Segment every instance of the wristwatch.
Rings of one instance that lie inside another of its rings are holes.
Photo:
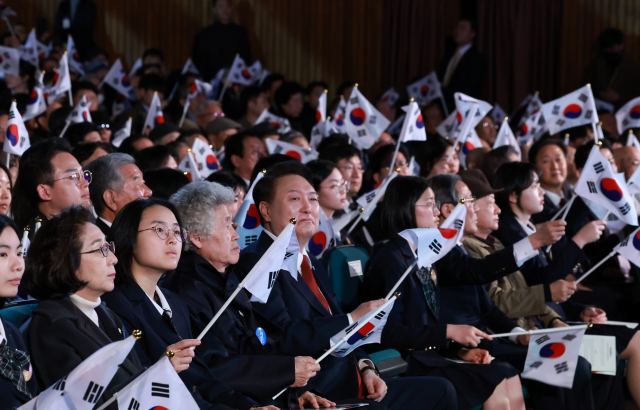
[[[379,372],[373,367],[368,365],[359,370],[362,375],[363,373],[364,375],[365,371],[369,370],[373,371],[376,375],[376,376],[380,376]]]

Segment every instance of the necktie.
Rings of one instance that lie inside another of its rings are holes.
[[[448,71],[447,71],[443,82],[442,85],[444,87],[448,86],[454,71],[458,63],[460,56],[459,50],[456,50],[456,51],[453,57],[452,62],[450,66]]]
[[[309,287],[316,297],[329,313],[331,312],[329,305],[326,299],[320,290],[318,286],[312,271],[309,260],[307,256],[303,256],[303,260],[300,268],[302,276],[305,281]]]

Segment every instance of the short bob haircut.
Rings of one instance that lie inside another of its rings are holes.
[[[315,160],[308,163],[306,165],[312,174],[312,178],[314,189],[318,192],[320,191],[322,182],[324,182],[330,175],[334,169],[339,169],[337,165],[331,161],[318,159],[320,160]]]
[[[12,219],[5,215],[0,214],[0,236],[4,231],[5,229],[9,228],[14,230],[19,239],[20,239],[20,235],[17,227],[15,223]],[[2,308],[6,302],[5,298],[0,297],[0,308]]]
[[[128,204],[119,212],[114,221],[111,230],[111,238],[113,238],[116,246],[116,256],[118,259],[116,266],[116,285],[127,283],[135,279],[132,272],[132,266],[134,251],[137,241],[140,221],[145,210],[154,206],[161,206],[167,208],[174,214],[182,232],[183,230],[180,216],[176,208],[173,204],[166,200],[155,198],[148,199],[138,199]]]
[[[567,153],[567,148],[564,144],[560,139],[553,138],[544,139],[539,141],[532,145],[532,146],[528,153],[529,163],[536,165],[536,158],[540,150],[546,146],[553,145],[557,146],[561,149],[566,159]]]
[[[398,233],[408,229],[413,229],[417,227],[415,211],[415,205],[418,200],[431,185],[431,180],[425,180],[424,178],[412,176],[398,176],[391,181],[388,186],[382,202],[381,228],[385,239],[399,238]]]
[[[523,191],[527,189],[533,184],[534,178],[534,174],[538,174],[537,168],[533,164],[520,162],[510,162],[500,166],[496,172],[493,179],[493,189],[502,189],[502,191],[495,193],[495,200],[502,213],[508,215],[514,215],[509,198],[512,193],[516,193],[517,197],[517,207],[521,209],[521,196]]]
[[[436,136],[431,137],[426,141],[411,141],[409,144],[412,148],[415,155],[416,161],[420,167],[420,176],[427,177],[440,157],[444,155],[448,147],[453,146],[451,141],[440,136],[436,134]]]
[[[73,205],[48,221],[33,236],[27,255],[25,272],[21,281],[22,287],[33,297],[40,300],[64,298],[76,292],[87,284],[77,278],[76,273],[80,266],[81,262],[82,237],[87,223],[93,223],[93,217],[89,210],[77,205]]]

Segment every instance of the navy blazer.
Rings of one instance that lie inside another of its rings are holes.
[[[188,309],[182,300],[175,294],[168,290],[162,292],[171,308],[173,326],[166,321],[159,313],[149,298],[134,280],[130,279],[123,284],[116,286],[114,290],[104,295],[103,298],[111,309],[119,315],[128,331],[141,330],[143,336],[135,345],[139,357],[143,365],[151,366],[165,354],[168,346],[179,342],[184,339],[193,339],[192,335]],[[220,410],[232,408],[248,410],[257,403],[227,387],[217,380],[219,375],[214,375],[204,361],[196,347],[194,358],[188,369],[178,374],[198,404],[201,409],[213,409]]]
[[[13,385],[9,379],[0,376],[0,409],[11,409],[19,407],[32,399],[21,392]],[[7,346],[21,351],[27,353],[28,351],[24,341],[22,335],[14,325],[0,318],[5,331],[5,337],[7,341]],[[27,383],[27,387],[33,397],[37,395],[36,377],[32,377]]]
[[[505,243],[505,248],[490,255],[483,259],[476,259],[467,254],[461,247],[461,245],[457,245],[443,257],[438,261],[433,263],[440,275],[438,278],[440,285],[484,285],[505,276],[518,270],[513,251],[513,246],[509,246]]]
[[[255,310],[284,329],[301,320],[311,321],[312,325],[307,334],[298,334],[299,339],[320,341],[324,349],[330,348],[329,338],[350,325],[347,316],[340,311],[326,271],[322,265],[313,255],[309,255],[314,275],[320,290],[325,297],[331,309],[331,314],[326,310],[299,274],[296,281],[288,271],[281,271],[273,287],[267,303],[263,304],[256,302],[251,303]],[[356,349],[352,354],[344,358],[330,356],[322,361],[321,366],[326,375],[322,380],[313,380],[315,388],[335,401],[357,397],[359,392],[357,360],[369,358],[361,349]],[[240,281],[245,277],[273,242],[268,233],[262,232],[258,240],[243,250],[233,272]],[[305,353],[317,359],[324,351],[309,351]]]
[[[101,348],[115,341],[124,340],[126,333],[119,318],[103,304],[95,309],[102,327],[100,328],[75,306],[67,296],[62,299],[41,301],[33,312],[33,316],[24,334],[31,357],[35,378],[41,391],[46,389],[76,368],[79,364]],[[142,366],[135,351],[131,351],[120,367],[97,404],[101,404],[142,371]],[[107,408],[117,409],[116,403]]]

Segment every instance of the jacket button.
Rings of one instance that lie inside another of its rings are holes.
[[[195,393],[197,389],[195,385],[192,387],[192,392]]]

